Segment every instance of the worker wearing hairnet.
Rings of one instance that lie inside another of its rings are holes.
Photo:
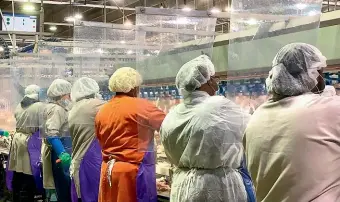
[[[160,133],[162,143],[166,154],[170,162],[176,166],[172,180],[170,201],[175,202],[190,202],[207,201],[222,202],[226,201],[231,202],[244,202],[248,201],[247,194],[239,169],[243,156],[242,138],[249,116],[248,114],[244,113],[240,107],[222,96],[214,96],[218,89],[218,85],[216,79],[214,66],[207,55],[203,55],[190,61],[182,66],[177,75],[176,80],[176,86],[180,91],[184,98],[184,102],[176,106],[166,117],[162,125]]]
[[[9,161],[9,170],[14,171],[12,182],[13,198],[13,202],[29,202],[34,201],[34,197],[37,192],[35,179],[40,178],[40,168],[32,167],[39,163],[40,159],[41,140],[38,139],[39,135],[39,122],[40,118],[39,114],[42,112],[44,104],[39,101],[39,95],[40,87],[36,85],[30,85],[26,87],[24,97],[15,110],[16,126],[16,131],[12,140]],[[35,148],[31,148],[29,144],[39,145]]]
[[[275,201],[286,202],[300,202],[311,201],[315,202],[340,201],[340,162],[339,158],[340,150],[340,99],[336,96],[328,97],[313,93],[324,91],[325,83],[321,75],[323,70],[326,66],[326,59],[318,49],[311,45],[300,43],[293,43],[285,46],[279,51],[273,61],[272,69],[266,81],[268,91],[272,97],[255,111],[247,127],[244,140],[249,170],[253,179],[258,202],[271,202]]]
[[[47,90],[47,95],[49,102],[45,108],[43,116],[44,125],[43,126],[43,134],[44,139],[42,147],[43,175],[44,189],[49,190],[56,189],[58,201],[67,202],[71,202],[70,187],[71,183],[69,173],[69,168],[71,160],[71,149],[72,147],[68,124],[68,112],[71,108],[72,105],[70,97],[71,89],[71,85],[68,81],[61,79],[55,79]]]
[[[71,94],[72,101],[75,103],[69,113],[68,119],[71,137],[72,139],[72,160],[70,170],[71,176],[73,180],[75,190],[72,188],[72,201],[75,202],[79,201],[86,202],[98,201],[98,197],[100,174],[100,169],[102,160],[101,153],[101,149],[98,141],[95,135],[95,127],[94,125],[95,117],[99,109],[104,103],[99,93],[99,86],[95,80],[87,77],[82,77],[73,84]]]
[[[99,202],[157,202],[157,196],[155,166],[155,156],[154,152],[142,147],[144,145],[149,148],[153,147],[153,139],[154,131],[159,129],[166,114],[148,101],[143,99],[137,98],[139,94],[139,88],[142,83],[141,75],[134,69],[128,67],[124,67],[117,70],[111,77],[109,81],[109,88],[112,92],[116,92],[116,96],[107,103],[102,106],[97,115],[95,120],[96,134],[102,149],[103,160],[101,170],[101,175],[99,195]]]

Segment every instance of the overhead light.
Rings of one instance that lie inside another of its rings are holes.
[[[128,50],[127,53],[128,54],[130,55],[134,52],[132,50]]]
[[[308,11],[308,16],[312,16],[317,15],[320,13],[314,10],[313,10],[309,12]]]
[[[52,26],[48,29],[51,31],[56,31],[57,29],[57,27],[56,26]]]
[[[252,18],[247,21],[246,22],[247,24],[252,25],[256,25],[258,22],[256,19]]]
[[[3,46],[0,46],[0,52],[3,52],[4,50]]]
[[[70,22],[74,22],[75,20],[76,19],[72,16],[68,17],[67,18],[66,16],[65,21]]]
[[[129,26],[133,25],[131,21],[130,20],[126,20],[124,23],[125,26]]]
[[[226,7],[225,10],[226,12],[230,12],[234,11],[234,9],[230,7]]]
[[[31,3],[25,3],[23,7],[23,10],[29,12],[35,11],[35,8],[33,4]]]
[[[149,53],[145,56],[151,56]]]
[[[186,12],[190,12],[192,9],[190,7],[186,6],[183,8],[181,9]]]
[[[96,53],[97,52],[101,54],[105,52],[101,49],[97,49]]]
[[[78,13],[74,15],[74,18],[78,20],[82,19],[83,16],[80,14]]]
[[[308,6],[305,4],[300,3],[298,4],[297,4],[294,6],[300,10],[302,10],[306,8]]]
[[[211,12],[214,13],[220,13],[221,12],[220,9],[219,9],[215,7],[211,9]]]
[[[122,44],[125,44],[127,42],[123,40],[119,42]]]

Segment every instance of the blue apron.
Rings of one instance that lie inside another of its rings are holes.
[[[244,153],[243,159],[241,163],[241,167],[238,170],[242,177],[245,188],[246,189],[248,202],[256,202],[256,198],[254,188],[251,177],[247,168],[246,161],[246,157]]]

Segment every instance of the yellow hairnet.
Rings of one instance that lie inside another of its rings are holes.
[[[109,87],[110,91],[115,92],[127,93],[131,91],[132,89],[141,85],[142,83],[142,78],[140,74],[134,69],[129,67],[122,67],[114,72],[109,81]]]

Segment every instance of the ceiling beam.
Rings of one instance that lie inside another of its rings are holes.
[[[81,7],[98,8],[104,8],[104,5],[90,4],[84,4],[72,3],[71,5],[74,7]],[[46,4],[59,5],[70,5],[70,3],[69,2],[51,1],[45,1],[42,3]],[[122,7],[118,8],[117,6],[106,6],[106,9],[118,10],[121,9],[134,11],[136,9],[134,8],[126,7]],[[41,2],[41,0],[31,0],[28,2],[33,3],[40,4]],[[28,1],[26,0],[13,0],[14,2],[19,3],[25,3]],[[3,0],[6,1],[13,1],[11,0]]]

